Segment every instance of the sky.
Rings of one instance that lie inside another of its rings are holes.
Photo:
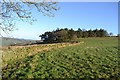
[[[22,22],[20,21],[16,23],[16,27],[19,29],[14,31],[9,35],[15,38],[19,38],[39,40],[40,39],[39,35],[40,35],[47,31],[52,31],[57,29],[58,28],[70,28],[68,29],[74,28],[72,29],[77,30],[79,28],[88,30],[91,29],[99,29],[101,28],[107,30],[109,32],[111,32],[116,35],[117,33],[118,35],[118,3],[116,2],[60,2],[58,5],[60,6],[60,10],[59,10],[56,12],[54,12],[55,16],[56,17],[51,17],[45,16],[41,13],[37,12],[37,10],[33,10],[33,16],[38,20],[31,25],[28,23]]]

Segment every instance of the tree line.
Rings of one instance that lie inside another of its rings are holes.
[[[77,38],[81,38],[96,37],[104,37],[109,36],[108,32],[107,31],[103,29],[99,29],[91,30],[92,29],[88,30],[78,28],[78,30],[69,29],[67,28],[61,29],[57,28],[56,30],[49,32],[51,31],[46,32],[38,37],[41,37],[41,41],[42,40],[45,42],[63,42],[67,41],[76,40]]]

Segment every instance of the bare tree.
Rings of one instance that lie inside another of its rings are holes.
[[[35,7],[39,13],[40,11],[44,16],[48,16],[53,17],[54,15],[54,11],[60,10],[59,9],[59,8],[57,4],[58,3],[53,1],[39,0],[0,0],[0,30],[4,31],[2,32],[7,32],[12,31],[16,28],[14,28],[15,26],[15,22],[19,20],[26,21],[24,22],[29,22],[30,24],[34,21],[35,21],[34,17],[32,15],[32,11]]]

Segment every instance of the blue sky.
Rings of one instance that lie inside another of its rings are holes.
[[[84,29],[98,29],[102,28],[108,31],[108,32],[112,32],[114,34],[118,34],[118,3],[116,2],[60,2],[58,5],[61,7],[59,11],[55,12],[55,17],[50,17],[42,15],[44,14],[39,13],[35,10],[33,10],[33,16],[38,20],[31,25],[27,23],[23,22],[20,22],[20,21],[16,23],[16,28],[17,26],[18,30],[12,32],[11,35],[11,36],[16,38],[33,39],[40,39],[39,36],[40,35],[45,32],[48,31],[52,31],[58,28],[72,28],[76,30],[79,28]]]

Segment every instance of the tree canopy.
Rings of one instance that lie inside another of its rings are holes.
[[[80,38],[95,37],[104,37],[108,36],[108,32],[107,31],[103,29],[99,29],[98,31],[98,29],[92,30],[87,30],[83,29],[83,30],[79,28],[77,29],[79,30],[67,29],[69,28],[59,29],[59,28],[54,31],[49,32],[45,32],[45,33],[39,36],[39,38],[40,36],[42,40],[46,42],[63,42],[73,40],[77,40],[75,39]]]

